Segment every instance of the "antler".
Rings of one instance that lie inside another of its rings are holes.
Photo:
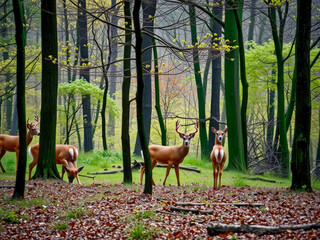
[[[34,115],[36,116],[34,118],[36,122],[35,125],[36,126],[40,123],[38,115]]]
[[[194,136],[198,131],[199,125],[199,121],[197,121],[194,127],[195,128],[195,132],[188,134]]]
[[[176,132],[179,134],[185,135],[186,134],[182,133],[178,130],[180,127],[180,122],[178,119],[176,122]]]

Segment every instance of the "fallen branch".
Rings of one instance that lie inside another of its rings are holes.
[[[196,206],[203,206],[207,205],[220,206],[226,206],[230,205],[242,207],[242,206],[259,207],[263,206],[263,204],[259,203],[240,203],[236,202],[226,203],[202,203],[184,202],[175,202],[175,205],[184,206],[189,206],[187,205]]]
[[[108,171],[96,172],[88,172],[87,174],[93,175],[104,174],[112,174],[120,172],[123,172],[123,169],[119,169],[119,170]],[[132,164],[131,169],[136,169],[137,167],[144,166],[144,162],[140,161],[134,161]],[[182,169],[190,171],[194,171],[200,173],[201,171],[195,167],[189,167],[179,166],[179,169]],[[157,164],[156,167],[167,167],[167,165],[163,164]],[[172,167],[174,167],[173,165]]]
[[[211,210],[202,210],[194,209],[182,208],[174,207],[170,207],[170,211],[176,211],[185,212],[189,212],[197,214],[211,214],[214,212]]]
[[[213,236],[223,233],[228,232],[249,233],[253,233],[259,236],[267,234],[276,234],[288,231],[289,230],[296,230],[300,229],[307,230],[316,229],[320,228],[320,223],[308,224],[290,225],[274,226],[252,225],[231,225],[220,223],[210,223],[207,227],[208,235]]]
[[[83,177],[95,179],[95,176],[90,176],[79,174],[78,175]]]
[[[247,179],[250,180],[255,180],[267,182],[276,183],[278,183],[274,180],[265,179],[258,177],[247,177]],[[245,178],[246,178],[246,177],[242,177]]]
[[[181,216],[181,214],[171,213],[173,212],[168,212],[164,211],[156,210],[156,213],[166,214],[176,216]]]

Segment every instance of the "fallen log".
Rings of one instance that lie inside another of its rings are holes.
[[[110,171],[94,172],[88,172],[87,174],[93,175],[104,174],[112,174],[120,172],[123,172],[123,167],[122,169]],[[191,167],[179,166],[179,170],[180,169],[191,171],[194,171],[199,173],[202,171],[195,167]],[[136,169],[137,167],[144,166],[144,162],[140,161],[134,161],[131,167],[131,169]],[[163,164],[157,164],[156,167],[167,167],[167,165]],[[173,165],[172,167],[174,167]]]
[[[189,206],[187,205],[196,206],[203,206],[207,205],[220,206],[229,206],[229,205],[242,207],[242,206],[259,207],[263,206],[263,204],[259,203],[243,203],[239,202],[223,203],[202,203],[184,202],[175,202],[175,205],[184,206]]]
[[[196,214],[211,214],[214,212],[211,210],[200,210],[196,209],[182,208],[174,207],[170,207],[170,211],[188,212],[190,212]]]
[[[288,231],[289,230],[296,230],[301,229],[305,230],[318,229],[320,228],[320,223],[307,224],[291,225],[274,226],[252,225],[244,225],[246,224],[238,225],[232,225],[220,223],[210,223],[207,227],[207,231],[210,236],[214,236],[223,233],[227,232],[248,233],[253,233],[259,236],[267,234],[276,234]]]

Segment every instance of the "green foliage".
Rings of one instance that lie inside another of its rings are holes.
[[[78,79],[70,83],[59,83],[58,88],[58,95],[71,96],[76,96],[89,95],[94,98],[101,100],[103,99],[103,92],[105,92],[96,85],[92,83],[88,83],[86,80],[82,79]],[[114,116],[118,116],[119,114],[119,108],[117,105],[116,101],[113,99],[108,97],[107,100],[107,108],[108,112]]]
[[[238,176],[234,178],[233,181],[233,185],[236,187],[244,187],[246,184],[246,180],[242,177]]]
[[[78,219],[84,216],[89,213],[89,210],[85,209],[81,204],[81,206],[79,205],[80,206],[76,206],[66,211],[65,215],[65,219],[66,218]]]
[[[54,223],[53,223],[51,227],[52,228],[58,230],[66,230],[68,227],[68,223],[64,221],[59,221]]]
[[[137,221],[133,227],[132,228],[128,230],[130,234],[130,238],[133,239],[148,239],[152,238],[153,235],[157,232],[157,228],[150,228],[146,227],[144,223],[142,222]]]
[[[122,163],[122,157],[121,153],[117,152],[110,151],[108,150],[104,151],[96,150],[91,151],[91,152],[84,155],[80,154],[78,158],[79,164],[80,165],[87,165],[98,166],[102,168],[107,168],[109,164],[117,164]]]

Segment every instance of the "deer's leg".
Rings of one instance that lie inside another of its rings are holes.
[[[17,150],[16,153],[16,161],[17,159],[16,164],[16,173],[18,169],[19,157],[19,150]]]
[[[213,168],[214,172],[213,170],[214,183],[214,187],[213,187],[215,191],[217,188],[217,179],[218,175],[217,166],[214,166],[214,170]]]
[[[38,162],[33,161],[29,166],[29,180],[31,180],[31,176],[32,170],[37,163]]]
[[[63,181],[63,177],[65,173],[65,169],[63,164],[62,166],[62,173],[61,178]]]
[[[143,177],[143,176],[145,172],[145,167],[143,166],[141,167],[140,176],[140,185],[142,185]]]
[[[166,174],[163,184],[164,187],[166,182],[166,181],[169,174],[172,166],[173,164],[172,163],[168,163],[167,167]]]
[[[3,172],[5,172],[5,170],[1,162],[2,157],[3,157],[6,152],[5,150],[1,150],[0,155],[0,166]]]
[[[221,185],[221,178],[224,165],[224,163],[222,163],[219,167],[219,184],[218,189],[220,189]]]
[[[179,172],[179,165],[177,164],[178,165],[174,165],[175,169],[175,171],[177,179],[178,186],[180,186]]]

